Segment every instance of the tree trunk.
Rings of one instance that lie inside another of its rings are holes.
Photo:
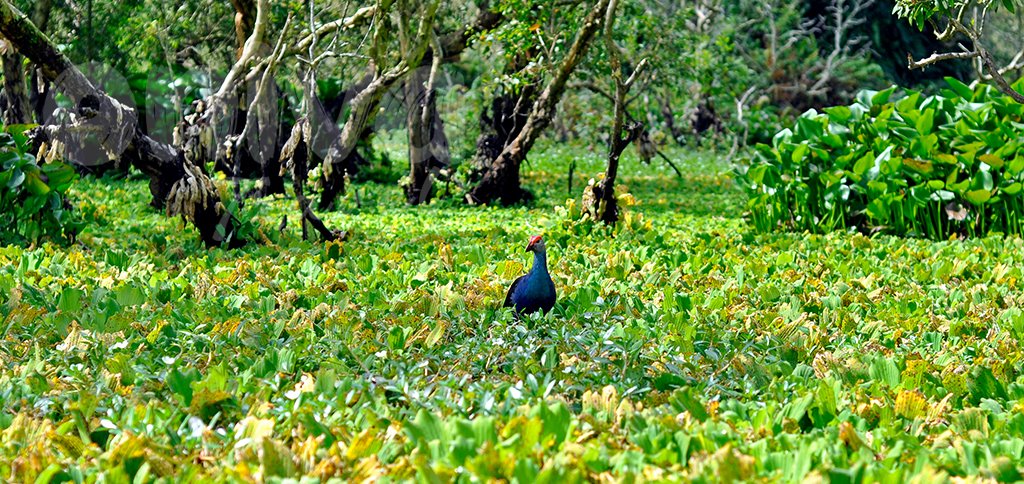
[[[626,127],[626,123],[628,104],[628,93],[646,65],[646,59],[639,62],[629,77],[625,78],[622,49],[615,43],[613,29],[616,18],[618,0],[610,0],[605,17],[604,39],[611,69],[611,76],[614,83],[613,108],[613,124],[609,144],[608,162],[605,177],[592,187],[593,204],[591,211],[597,219],[608,225],[613,225],[618,221],[619,213],[615,191],[619,162],[623,151],[643,133],[643,124],[633,121]]]
[[[261,179],[261,186],[249,195],[265,196],[276,193],[284,193],[284,182],[280,175],[281,169],[279,155],[284,138],[290,131],[290,127],[269,124],[269,119],[259,119],[260,124],[259,129],[249,129],[249,135],[232,154],[231,158],[219,158],[216,162],[216,170],[225,173],[235,181],[236,190],[241,179]],[[230,0],[236,11],[234,22],[236,38],[236,62],[243,54],[246,42],[255,30],[258,8],[255,0]],[[233,108],[228,133],[233,136],[238,136],[245,132],[246,123],[250,121],[248,110],[252,95],[256,90],[255,81],[248,83],[242,82],[233,93]],[[275,95],[261,108],[276,113],[279,107],[276,103],[279,97]],[[270,48],[264,45],[258,49],[265,52]],[[280,119],[278,115],[270,119]]]
[[[309,142],[312,137],[308,120],[302,117],[293,127],[291,134],[282,151],[281,157],[291,169],[293,187],[301,214],[302,232],[303,241],[309,239],[309,227],[315,229],[323,240],[327,241],[340,239],[344,239],[345,233],[331,230],[312,212],[311,203],[306,197],[304,184],[308,177],[308,163],[311,153]]]
[[[49,96],[50,89],[49,84],[42,76],[38,69],[33,66],[30,70],[30,85],[29,94],[30,106],[34,115],[35,122],[42,125],[45,121],[45,115],[46,101]],[[53,0],[39,0],[36,4],[32,19],[32,21],[40,31],[45,33],[47,31],[52,11]]]
[[[266,126],[260,126],[266,131],[274,130],[272,136],[262,136],[262,132],[253,135],[258,141],[261,150],[259,155],[260,183],[258,187],[250,196],[261,197],[285,193],[285,181],[283,175],[282,158],[281,154],[284,144],[287,140],[286,136],[293,130],[294,126],[285,121],[284,117],[280,115],[280,106],[275,106],[275,115],[266,121],[279,120],[272,124],[268,122]],[[274,83],[275,95],[270,97],[276,103],[278,99],[282,99],[278,86]],[[287,98],[284,98],[285,105],[287,109]]]
[[[569,78],[577,66],[584,58],[594,36],[601,24],[601,19],[610,0],[599,0],[582,25],[572,45],[551,79],[539,96],[521,131],[504,149],[479,182],[470,192],[467,197],[471,203],[484,204],[499,201],[505,205],[523,201],[531,196],[521,188],[519,172],[521,164],[539,136],[550,123],[558,103],[565,90]]]
[[[3,83],[6,107],[3,113],[4,125],[27,124],[31,122],[30,103],[27,93],[23,57],[20,53],[14,51],[13,46],[8,46],[8,53],[0,56],[3,72]]]
[[[411,206],[429,202],[432,192],[434,178],[433,173],[449,166],[450,160],[447,140],[443,124],[436,107],[436,92],[435,85],[441,60],[437,57],[428,75],[421,69],[414,72],[406,82],[406,91],[408,142],[410,169],[410,179],[405,188],[407,201]]]
[[[16,49],[10,46],[7,53],[3,55],[1,60],[3,69],[6,108],[4,115],[4,123],[8,125],[17,124],[27,124],[33,121],[32,114],[34,110],[33,98],[35,93],[33,89],[31,98],[26,86],[24,58]],[[33,15],[33,21],[41,31],[45,31],[52,7],[52,0],[40,0],[36,3]],[[35,69],[30,69],[35,80]],[[34,81],[32,87],[37,86]]]
[[[613,225],[618,221],[619,213],[614,189],[617,178],[619,163],[622,153],[640,134],[643,130],[643,124],[636,122],[632,123],[628,126],[624,126],[620,121],[613,126],[612,137],[609,144],[608,162],[604,178],[592,187],[594,204],[590,209],[595,218],[609,225]]]
[[[332,145],[324,162],[324,185],[318,207],[321,211],[332,207],[337,196],[344,192],[346,174],[351,174],[345,167],[356,166],[364,162],[356,150],[359,141],[365,138],[384,94],[399,81],[406,78],[409,72],[433,63],[435,55],[445,60],[455,59],[466,49],[471,39],[481,32],[493,29],[505,19],[500,13],[491,11],[489,2],[485,1],[480,5],[480,11],[473,24],[462,26],[441,36],[433,47],[421,44],[403,53],[404,59],[397,65],[389,69],[384,69],[378,65],[373,65],[373,79],[351,100],[351,112],[337,141]],[[418,12],[421,28],[429,25],[423,21],[433,16],[433,10],[428,17],[424,17],[422,12]],[[429,29],[425,29],[413,40],[424,42],[423,37],[429,36]],[[378,25],[383,27],[383,23],[378,20]],[[377,33],[375,37],[388,33]],[[436,9],[435,2],[430,9]]]
[[[253,31],[256,23],[257,11],[257,5],[255,0],[230,0],[236,11],[234,20],[236,39],[236,59],[240,58],[244,49],[245,42]]]
[[[404,73],[397,75],[393,73],[376,76],[372,82],[351,101],[351,112],[336,142],[331,145],[323,164],[324,186],[318,206],[318,210],[328,210],[334,203],[337,197],[345,192],[345,177],[354,174],[354,168],[363,161],[356,148],[374,119],[382,98],[387,91]]]
[[[221,245],[230,239],[233,246],[242,245],[242,241],[236,237],[233,217],[220,202],[219,195],[209,178],[198,168],[185,160],[182,152],[173,147],[156,142],[137,129],[136,113],[96,88],[29,20],[25,15],[13,8],[7,0],[0,0],[0,34],[7,38],[23,55],[38,66],[43,76],[54,84],[79,107],[79,120],[71,126],[43,126],[34,132],[36,143],[46,143],[57,137],[67,136],[66,130],[78,130],[95,133],[109,156],[122,156],[151,178],[151,187],[163,194],[170,213],[189,218],[199,231],[202,239],[209,246]]]
[[[480,134],[477,140],[473,164],[474,169],[473,178],[477,180],[483,176],[508,145],[520,134],[531,112],[537,96],[537,85],[527,84],[517,93],[507,91],[496,95],[488,109],[482,109],[480,116]],[[507,74],[513,74],[525,67],[526,63],[517,59],[505,69]]]

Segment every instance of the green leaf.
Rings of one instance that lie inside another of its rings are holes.
[[[193,368],[188,368],[183,372],[177,368],[173,368],[167,375],[165,382],[172,392],[179,397],[181,403],[186,407],[191,405],[193,396],[192,383],[200,380],[201,376],[197,370]]]
[[[882,357],[877,357],[873,362],[870,368],[870,375],[873,380],[877,380],[892,388],[898,387],[900,380],[900,372],[893,359]]]
[[[928,161],[909,158],[904,158],[902,162],[904,166],[915,172],[925,175],[931,174],[934,170],[932,163]]]
[[[118,287],[115,291],[115,299],[121,307],[138,306],[146,302],[146,293],[140,288],[133,284],[129,283]]]
[[[987,190],[991,191],[994,187],[994,183],[992,175],[989,171],[982,170],[975,173],[975,174],[972,178],[971,188],[977,190]]]
[[[66,288],[62,290],[57,303],[57,307],[64,312],[73,314],[79,312],[82,308],[81,299],[84,294],[81,290],[74,288]]]
[[[992,168],[998,169],[1004,167],[1004,160],[997,155],[993,154],[984,154],[978,156],[978,160],[987,164]]]
[[[11,189],[15,189],[22,185],[26,179],[25,173],[19,169],[14,169],[11,173],[10,179],[6,183],[7,188]]]
[[[853,114],[850,108],[845,106],[838,106],[826,108],[824,110],[828,115],[831,122],[841,125],[845,125],[851,118]]]
[[[971,372],[971,377],[968,382],[968,388],[974,402],[979,404],[982,399],[993,399],[1004,400],[1008,397],[1004,386],[994,375],[990,369],[986,367],[977,367]]]
[[[875,94],[871,97],[871,104],[876,106],[888,103],[893,93],[894,94],[896,90],[895,86],[889,88],[879,92]]]
[[[974,93],[971,88],[959,80],[953,77],[948,76],[944,78],[946,82],[957,95],[967,101],[973,101]]]
[[[964,193],[964,198],[970,202],[975,205],[981,205],[988,201],[992,196],[991,190],[979,189],[977,190],[972,190]]]
[[[798,144],[792,153],[791,159],[794,164],[801,164],[804,158],[810,150],[806,144]]]
[[[932,132],[934,125],[935,111],[932,109],[926,109],[920,116],[915,124],[915,127],[919,134],[923,135],[927,135]]]
[[[6,127],[6,131],[10,134],[14,141],[17,148],[20,152],[25,153],[28,151],[29,147],[28,137],[26,133],[30,130],[35,128],[39,125],[33,124],[16,124],[14,125],[10,125]]]
[[[34,170],[25,175],[25,187],[31,195],[42,196],[47,195],[51,190],[47,183],[43,181],[38,170]]]
[[[54,190],[60,192],[65,192],[78,177],[73,167],[64,163],[53,162],[45,164],[41,167],[41,171],[48,177],[48,185]]]
[[[709,415],[703,404],[692,395],[692,388],[686,387],[675,392],[671,399],[675,407],[680,410],[685,410],[691,414],[696,419],[701,422],[707,421]]]
[[[836,415],[837,413],[838,404],[833,386],[828,382],[824,380],[819,382],[816,398],[818,404],[822,411],[830,415]]]
[[[559,401],[551,404],[545,403],[539,404],[533,413],[534,416],[539,417],[542,422],[542,436],[546,439],[551,439],[556,448],[568,439],[572,424],[572,416],[565,404]]]

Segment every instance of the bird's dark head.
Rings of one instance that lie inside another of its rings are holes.
[[[537,235],[530,237],[529,242],[526,248],[526,252],[533,252],[542,253],[546,251],[543,239],[540,235]]]

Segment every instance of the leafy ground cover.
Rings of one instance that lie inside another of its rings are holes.
[[[598,155],[554,147],[533,159],[525,182],[540,195],[532,208],[484,209],[441,203],[415,209],[402,207],[399,188],[362,184],[326,222],[351,233],[345,243],[322,245],[299,241],[294,223],[281,235],[274,228],[293,200],[252,202],[245,212],[262,220],[267,242],[232,251],[203,249],[192,230],[145,207],[145,182],[81,180],[71,192],[90,223],[73,247],[0,248],[0,479],[21,482],[253,480],[389,478],[435,481],[503,478],[529,482],[592,480],[827,480],[892,482],[962,476],[1020,480],[1024,435],[1020,343],[1024,335],[1020,288],[1024,240],[1014,238],[932,241],[852,234],[755,233],[742,219],[744,196],[714,156],[686,160],[685,179],[628,159],[624,182],[637,202],[615,233],[574,223],[574,204],[566,204],[565,161],[578,156],[578,174],[599,171]],[[508,283],[525,269],[524,240],[533,233],[545,233],[561,302],[550,316],[517,321],[499,307]]]

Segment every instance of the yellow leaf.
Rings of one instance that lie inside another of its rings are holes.
[[[840,424],[839,437],[842,442],[854,452],[860,449],[864,444],[856,430],[850,422],[844,422]]]
[[[365,429],[352,440],[348,447],[346,454],[347,458],[354,461],[355,460],[364,458],[376,452],[374,444],[376,443],[375,435],[369,429]]]
[[[251,416],[247,416],[236,425],[236,435],[243,437],[247,437],[256,440],[272,436],[275,425],[273,419],[262,419]]]
[[[895,409],[897,414],[909,419],[915,419],[919,417],[924,416],[928,408],[928,404],[923,395],[917,391],[908,391],[904,390],[897,395]]]

